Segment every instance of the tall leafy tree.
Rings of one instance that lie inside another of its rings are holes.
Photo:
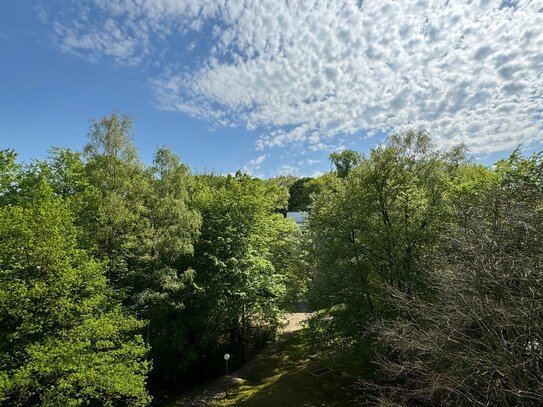
[[[89,143],[85,146],[86,172],[90,186],[86,207],[81,212],[81,223],[85,231],[87,245],[106,261],[109,280],[126,306],[136,311],[137,315],[147,321],[144,336],[151,349],[150,354],[154,361],[153,382],[157,383],[174,377],[197,357],[190,346],[184,309],[186,299],[193,290],[193,273],[188,260],[193,252],[193,244],[199,233],[200,216],[193,204],[193,180],[188,168],[166,146],[157,150],[152,166],[145,169],[138,157],[136,149],[132,141],[132,118],[114,113],[91,124]]]
[[[281,314],[281,306],[287,293],[287,285],[293,268],[281,267],[287,262],[284,250],[288,250],[281,242],[296,232],[292,223],[284,220],[281,214],[275,213],[278,207],[286,208],[288,195],[274,184],[239,174],[235,177],[220,177],[206,176],[200,178],[199,206],[203,221],[200,239],[195,246],[194,267],[196,274],[195,282],[198,287],[198,299],[194,311],[199,317],[197,321],[201,326],[197,329],[201,334],[202,342],[212,349],[218,346],[219,332],[228,333],[230,350],[244,358],[247,337],[250,331],[279,325]]]
[[[92,122],[89,134],[89,142],[84,148],[84,156],[86,160],[86,171],[89,182],[95,191],[95,199],[89,201],[85,213],[95,215],[87,218],[84,227],[89,248],[93,248],[98,256],[106,261],[107,275],[111,284],[120,291],[126,290],[127,282],[130,278],[130,258],[139,246],[137,237],[147,225],[142,215],[144,211],[144,198],[148,192],[148,185],[143,166],[138,157],[136,149],[132,141],[132,119],[128,116],[114,113],[110,116]]]
[[[16,199],[18,187],[20,180],[21,166],[16,161],[17,155],[13,149],[6,149],[4,150],[0,150],[0,205],[5,205],[9,203],[13,203]]]
[[[377,336],[383,380],[379,397],[395,404],[480,405],[497,405],[534,406],[543,403],[542,369],[543,313],[541,305],[543,298],[543,227],[543,161],[540,153],[525,159],[516,150],[511,157],[501,161],[492,170],[470,165],[463,170],[452,196],[455,212],[461,215],[450,223],[441,237],[441,249],[429,278],[436,295],[431,298],[394,293],[394,304],[399,311],[399,318],[379,323],[373,329]]]
[[[167,377],[173,377],[188,366],[196,357],[188,343],[186,316],[183,312],[187,298],[194,290],[193,271],[188,264],[194,250],[193,245],[199,234],[201,219],[199,212],[194,208],[194,182],[187,166],[181,163],[179,158],[165,146],[157,150],[153,164],[146,172],[149,184],[149,188],[144,199],[144,216],[146,228],[142,229],[138,239],[140,243],[136,251],[133,267],[133,287],[132,300],[139,314],[148,320],[146,337],[151,346],[151,354],[155,363],[155,375],[163,380]]]
[[[336,169],[336,173],[339,178],[345,178],[353,168],[355,168],[360,162],[362,158],[361,154],[353,150],[348,149],[337,153],[332,153],[330,156],[330,162],[334,165]]]
[[[0,327],[0,401],[8,405],[59,405],[74,406],[98,404],[143,406],[151,400],[144,387],[150,364],[144,359],[147,350],[141,337],[134,333],[143,326],[140,321],[126,314],[113,297],[112,292],[107,285],[101,264],[77,247],[77,232],[67,205],[62,198],[54,196],[53,190],[42,176],[22,205],[5,205],[0,208]]]
[[[338,339],[343,343],[360,338],[360,329],[376,316],[388,312],[387,286],[396,286],[407,292],[424,290],[425,284],[423,274],[427,260],[434,255],[441,226],[448,217],[447,193],[458,162],[461,158],[460,152],[441,153],[434,148],[427,134],[420,132],[408,132],[390,137],[388,144],[372,150],[370,157],[362,159],[356,168],[351,168],[345,177],[329,177],[321,193],[316,196],[309,218],[309,236],[311,243],[311,257],[314,267],[314,282],[311,296],[315,307],[329,310],[335,318],[325,318],[331,340]]]
[[[300,231],[292,221],[284,218],[289,195],[286,187],[277,182],[254,179],[241,173],[228,177],[210,175],[194,177],[178,157],[165,147],[158,149],[152,165],[146,169],[139,159],[132,140],[132,120],[128,116],[114,113],[91,124],[88,143],[82,154],[59,148],[52,149],[47,160],[34,162],[25,168],[15,163],[15,152],[5,151],[1,154],[0,204],[28,208],[36,204],[33,193],[46,185],[52,202],[60,202],[66,216],[71,218],[69,238],[78,253],[86,253],[90,264],[105,273],[104,296],[118,315],[118,324],[124,339],[132,339],[143,351],[136,355],[141,371],[140,379],[145,377],[149,365],[143,362],[144,350],[139,333],[150,350],[146,356],[153,361],[152,389],[179,378],[195,365],[203,372],[206,358],[226,346],[242,361],[250,341],[272,333],[280,325],[283,311],[290,308],[308,282],[301,256]],[[100,363],[102,353],[93,356],[99,349],[91,348],[87,359]],[[109,395],[97,402],[104,404],[122,402]],[[124,310],[130,310],[139,320],[127,317]],[[74,261],[81,258],[69,252]],[[65,403],[56,399],[53,403]]]
[[[318,179],[308,177],[300,178],[293,182],[289,189],[289,200],[288,211],[303,211],[305,212],[309,210],[312,203],[312,196],[320,191],[320,183]]]

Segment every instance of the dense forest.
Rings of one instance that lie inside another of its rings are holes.
[[[543,403],[543,154],[523,155],[519,150],[488,168],[469,158],[463,145],[440,151],[425,131],[410,131],[394,135],[366,155],[349,150],[330,155],[333,170],[317,178],[284,176],[263,180],[238,172],[234,175],[194,174],[167,146],[158,149],[150,166],[142,164],[132,140],[132,118],[115,113],[92,123],[82,152],[53,147],[45,160],[20,163],[14,150],[0,150],[0,404],[8,406],[145,406],[163,392],[222,374],[224,352],[231,352],[234,369],[276,335],[285,315],[300,300],[308,303],[313,315],[307,323],[307,353],[333,355],[354,365],[373,365],[371,373],[357,378],[357,391],[377,405],[539,405]],[[302,229],[284,215],[289,211],[306,211],[306,225]]]

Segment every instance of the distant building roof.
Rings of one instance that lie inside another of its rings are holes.
[[[286,217],[294,220],[299,226],[303,226],[305,223],[306,212],[287,212]]]

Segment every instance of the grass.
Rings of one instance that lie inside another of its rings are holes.
[[[181,393],[154,402],[162,407],[203,406],[220,407],[239,406],[252,407],[286,407],[290,406],[311,407],[345,407],[365,405],[365,399],[353,386],[356,382],[356,377],[368,378],[374,374],[375,366],[370,362],[372,345],[369,339],[360,343],[346,352],[330,352],[323,349],[318,355],[308,356],[315,352],[315,347],[321,339],[306,327],[301,330],[284,333],[279,341],[271,345],[237,371],[234,379],[235,385],[231,386],[229,398],[225,398],[225,380],[224,376],[196,386],[192,386]],[[332,368],[333,372],[320,377],[311,376],[311,372],[324,367]]]
[[[298,331],[293,333],[285,334],[285,338],[260,356],[243,374],[244,380],[232,390],[230,397],[218,400],[210,405],[214,407],[242,406],[247,407],[257,407],[298,406],[302,407],[333,406],[350,406],[361,405],[355,401],[355,397],[351,389],[353,378],[336,370],[331,373],[321,377],[314,377],[309,373],[323,367],[329,367],[316,360],[308,359],[304,351],[305,343],[303,332]]]

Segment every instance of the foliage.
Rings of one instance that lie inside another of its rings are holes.
[[[106,262],[107,276],[111,285],[117,289],[120,299],[126,294],[127,286],[131,278],[128,264],[140,245],[139,237],[147,226],[144,217],[144,198],[149,190],[145,177],[143,168],[131,139],[132,121],[128,116],[114,113],[109,117],[105,117],[98,121],[92,121],[88,143],[84,148],[86,174],[94,192],[93,197],[86,202],[87,207],[82,212],[87,215],[82,221],[85,241],[88,248],[98,257]]]
[[[280,321],[281,309],[287,295],[295,296],[292,290],[299,284],[288,284],[295,281],[296,268],[292,267],[289,255],[295,247],[288,247],[297,232],[296,226],[275,211],[279,205],[286,207],[286,195],[274,184],[239,174],[235,177],[203,177],[199,179],[199,191],[198,206],[202,214],[201,236],[196,244],[193,263],[196,274],[195,283],[199,288],[196,299],[198,317],[195,329],[201,336],[201,343],[209,348],[216,348],[218,339],[217,333],[222,332],[228,335],[231,352],[239,353],[242,361],[245,357],[246,341],[250,331],[277,327]]]
[[[158,148],[152,165],[145,168],[132,141],[132,118],[115,113],[91,123],[88,142],[81,153],[54,147],[46,160],[18,165],[14,150],[0,151],[1,265],[1,326],[6,334],[0,340],[1,374],[1,398],[9,404],[76,405],[94,403],[102,405],[142,405],[150,401],[144,386],[152,363],[151,390],[168,385],[192,372],[215,374],[206,368],[206,360],[227,346],[241,363],[247,342],[273,334],[281,322],[284,309],[290,309],[308,283],[298,227],[283,215],[287,208],[288,190],[281,182],[258,180],[239,173],[234,177],[196,176],[167,147]]]
[[[14,198],[15,200],[18,184],[18,179],[20,175],[21,168],[16,162],[17,155],[14,150],[7,149],[5,150],[0,150],[0,205],[5,205],[13,202]]]
[[[437,294],[432,301],[395,292],[394,304],[402,313],[395,321],[383,321],[374,327],[382,347],[380,362],[384,376],[394,381],[393,392],[383,391],[381,397],[407,404],[418,402],[458,405],[540,405],[543,401],[542,372],[543,314],[542,309],[543,275],[541,267],[543,256],[543,188],[543,162],[540,154],[525,159],[516,152],[508,159],[499,162],[493,172],[472,166],[463,173],[461,186],[454,192],[454,200],[462,215],[459,223],[452,223],[443,237],[442,258],[437,263],[431,276],[432,286]],[[466,201],[470,202],[469,211],[464,210]],[[391,388],[389,383],[381,389]]]
[[[310,182],[312,178],[307,177],[305,178],[300,178],[293,182],[289,189],[289,196],[290,194],[288,209],[290,211],[298,212],[301,211],[307,211],[310,204],[310,192],[307,187]]]
[[[387,145],[372,150],[370,157],[362,159],[356,168],[352,168],[345,178],[329,176],[321,191],[315,198],[309,218],[309,232],[311,260],[314,271],[313,285],[310,294],[314,308],[330,311],[319,326],[328,331],[326,343],[336,343],[335,338],[348,347],[351,342],[360,340],[363,328],[374,318],[392,311],[386,288],[393,285],[409,293],[415,291],[424,292],[426,288],[423,271],[436,252],[436,239],[448,215],[447,195],[457,162],[451,155],[435,150],[425,133],[410,132],[391,137]]]
[[[362,156],[358,152],[351,150],[347,149],[342,151],[338,153],[332,153],[330,156],[330,162],[334,165],[336,169],[336,173],[339,178],[346,178],[351,170],[357,166],[361,162]]]
[[[141,337],[133,334],[142,326],[141,322],[128,315],[112,297],[112,293],[106,283],[101,264],[90,258],[86,252],[77,248],[77,233],[66,203],[60,198],[55,198],[51,187],[42,177],[31,196],[27,196],[25,204],[18,206],[4,206],[0,208],[0,315],[2,334],[0,338],[0,400],[10,405],[86,405],[99,402],[103,405],[146,405],[150,400],[144,387],[149,364],[144,358],[147,350]]]
[[[117,113],[91,123],[88,142],[82,153],[54,147],[46,160],[20,165],[13,150],[0,150],[0,403],[8,405],[145,405],[151,402],[145,384],[153,391],[190,377],[216,375],[223,350],[231,354],[233,367],[243,362],[250,346],[277,333],[285,311],[307,295],[315,312],[304,338],[309,351],[343,355],[334,360],[353,371],[375,372],[367,367],[373,349],[377,349],[380,376],[365,388],[383,403],[457,405],[537,405],[542,403],[542,336],[543,164],[542,153],[526,158],[517,150],[490,169],[465,160],[463,146],[440,152],[425,131],[395,134],[365,157],[349,149],[329,156],[336,170],[314,179],[285,176],[263,181],[238,172],[234,176],[194,175],[168,147],[158,148],[151,166],[142,164],[132,140],[133,119]],[[308,211],[308,225],[303,231],[283,215],[288,211]]]
[[[155,361],[153,375],[154,382],[171,378],[188,367],[196,357],[190,346],[183,312],[185,300],[193,290],[193,271],[186,264],[186,258],[192,255],[194,242],[198,237],[201,220],[200,215],[192,205],[193,183],[189,169],[166,147],[159,148],[156,152],[152,167],[145,169],[140,161],[131,139],[132,119],[115,113],[92,124],[88,143],[85,147],[85,168],[90,187],[79,220],[85,232],[84,244],[94,249],[97,256],[105,260],[108,267],[109,282],[125,305],[136,312],[139,317],[146,320],[145,339],[151,347],[150,355]]]

